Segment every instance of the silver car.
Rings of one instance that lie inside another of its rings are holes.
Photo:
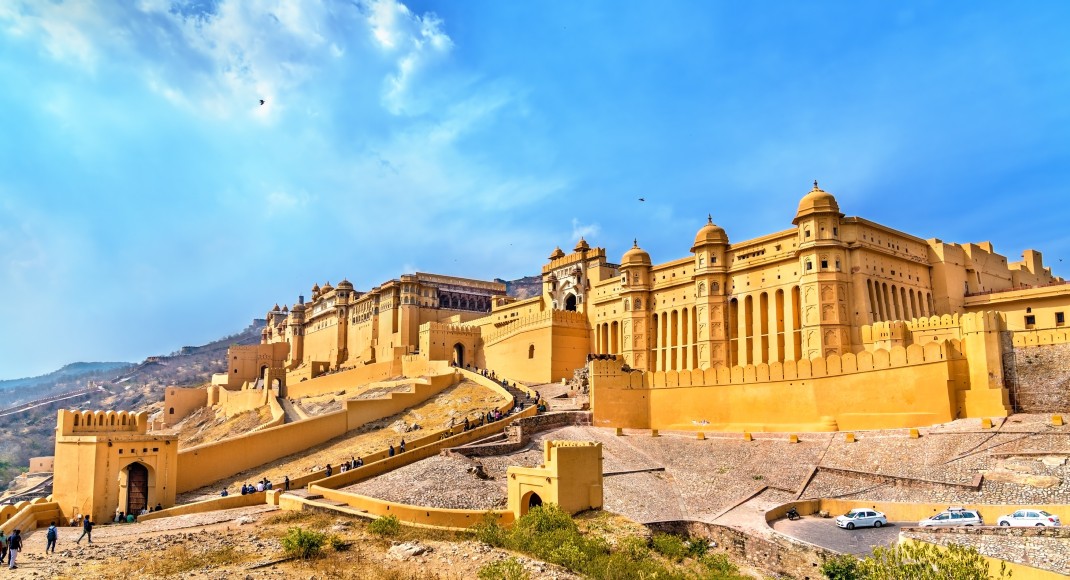
[[[872,527],[879,528],[887,524],[887,519],[884,513],[868,508],[856,508],[845,514],[837,517],[835,521],[840,528],[853,529],[857,527]]]
[[[1059,516],[1041,510],[1026,509],[1015,511],[1013,514],[1001,516],[997,521],[998,525],[1003,526],[1023,527],[1048,526],[1058,527],[1062,525]]]
[[[922,527],[947,526],[964,526],[968,527],[984,525],[983,519],[979,512],[975,510],[971,510],[959,507],[952,507],[932,517],[920,521],[918,525]]]

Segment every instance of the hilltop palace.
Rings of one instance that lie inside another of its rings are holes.
[[[514,398],[499,382],[504,378],[533,396],[530,385],[565,380],[586,369],[593,426],[655,430],[804,432],[925,427],[961,418],[1003,417],[1013,412],[1070,412],[1070,339],[1065,318],[1070,306],[1070,286],[1044,266],[1039,252],[1026,249],[1020,262],[1009,262],[988,243],[962,245],[918,238],[858,217],[844,217],[835,198],[815,185],[800,201],[790,228],[736,244],[711,220],[697,232],[688,255],[657,265],[636,243],[615,264],[581,238],[570,254],[556,248],[541,269],[541,295],[526,299],[508,297],[503,283],[421,273],[407,274],[362,293],[346,280],[314,286],[309,300],[270,309],[260,344],[230,347],[227,370],[202,387],[166,389],[160,416],[110,411],[59,411],[53,501],[20,518],[108,518],[115,510],[138,511],[155,504],[170,509],[177,496],[342,436],[428,399],[466,378],[499,393],[507,414]],[[365,468],[335,475],[315,473],[292,480],[370,514],[400,513],[410,523],[461,528],[479,520],[482,513],[388,504],[337,490],[369,475],[502,431],[496,423],[469,430],[433,432],[411,440],[408,453],[367,455]],[[579,509],[601,506],[601,448],[563,442],[546,449],[545,467],[510,476],[510,509],[497,514],[505,522],[522,515],[540,497]],[[272,419],[247,432],[183,449],[168,428],[205,405],[231,416],[254,409],[268,409]],[[346,398],[338,411],[288,421],[284,400],[335,394],[349,387],[400,378],[412,387],[380,398]],[[566,476],[586,474],[569,484],[552,476],[560,466]],[[493,369],[497,381],[466,370]],[[298,502],[275,493],[269,501]],[[12,517],[4,526],[11,527],[25,520]]]
[[[328,373],[360,367],[388,367],[406,355],[486,368],[518,381],[545,382],[569,378],[595,355],[591,366],[592,405],[597,426],[684,428],[700,422],[707,430],[749,428],[764,430],[918,426],[969,416],[1000,415],[1038,403],[1028,385],[1017,385],[1006,356],[1019,346],[1068,342],[1064,315],[1070,308],[1070,287],[1043,265],[1040,252],[1026,250],[1021,262],[1009,262],[987,242],[962,245],[922,239],[859,217],[845,217],[834,197],[815,185],[800,201],[790,228],[736,244],[711,220],[697,232],[689,255],[657,265],[636,243],[616,265],[581,239],[569,255],[556,248],[542,268],[542,295],[520,301],[505,295],[504,284],[420,273],[406,275],[361,293],[349,281],[312,287],[311,300],[269,311],[261,345],[231,348],[229,373],[215,376],[216,385],[232,388],[270,376],[279,388]]]

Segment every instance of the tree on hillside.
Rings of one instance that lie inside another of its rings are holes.
[[[876,547],[872,556],[860,561],[848,556],[835,557],[827,560],[821,569],[826,578],[833,580],[989,580],[993,578],[1009,578],[1013,575],[1002,563],[997,576],[991,576],[989,564],[974,547],[954,544],[942,547],[927,543],[903,543],[890,548]]]

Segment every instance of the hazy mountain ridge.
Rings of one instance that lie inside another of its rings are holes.
[[[65,380],[76,380],[81,377],[88,375],[106,374],[117,369],[133,366],[131,362],[74,362],[66,365],[55,371],[39,376],[14,379],[0,380],[0,389],[9,389],[38,386]]]
[[[79,374],[59,375],[46,385],[39,384],[34,388],[15,388],[5,391],[4,409],[65,392],[82,390],[90,380],[104,389],[76,397],[0,417],[0,490],[20,472],[27,470],[30,457],[53,455],[57,409],[61,408],[142,411],[152,412],[162,407],[163,389],[169,385],[196,386],[209,382],[213,373],[226,372],[226,351],[233,344],[254,344],[259,342],[265,320],[254,320],[251,325],[239,332],[200,346],[184,347],[169,355],[151,356],[139,364],[123,363],[119,366],[94,367],[95,363],[76,363],[63,368],[92,369]]]

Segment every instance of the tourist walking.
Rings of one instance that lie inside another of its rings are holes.
[[[400,452],[404,453],[406,448],[406,444],[404,439],[402,438],[400,442],[399,449],[400,447]]]
[[[15,569],[19,566],[16,565],[16,559],[18,554],[22,548],[22,541],[19,529],[15,529],[11,535],[7,537],[8,547],[8,551],[9,569]]]
[[[332,473],[332,468],[330,464],[327,464],[326,469],[326,477],[331,477]]]
[[[394,457],[395,455],[395,449],[392,444],[390,444],[388,450],[388,457]]]
[[[91,536],[91,532],[94,525],[91,521],[90,515],[86,515],[83,520],[83,534],[76,540],[76,544],[80,544],[80,540],[84,537],[87,537],[88,539],[87,543],[92,543]]]
[[[46,548],[45,553],[55,553],[55,548],[58,537],[58,530],[55,522],[53,521],[48,528],[46,534]]]
[[[5,557],[7,557],[8,551],[7,537],[4,534],[0,533],[0,565],[2,565],[4,561]]]
[[[288,475],[284,476],[284,491],[289,491],[290,489],[290,481],[288,477]]]

